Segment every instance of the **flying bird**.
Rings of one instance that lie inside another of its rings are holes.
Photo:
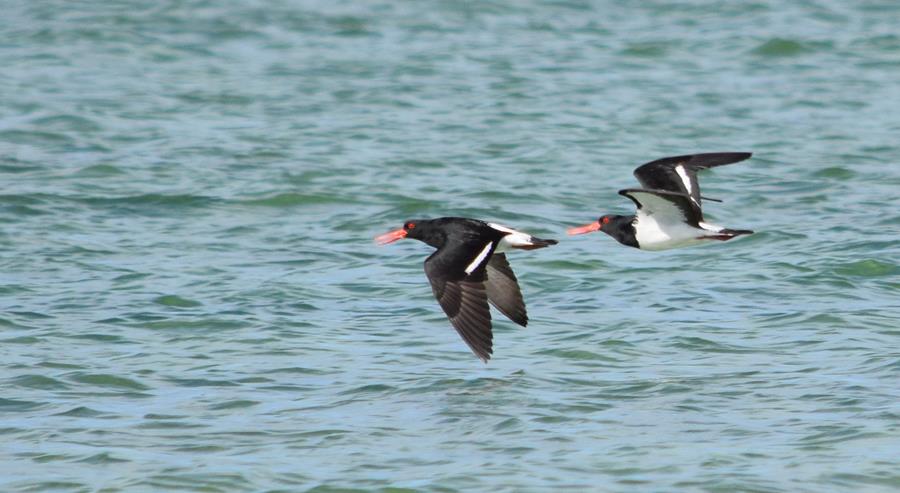
[[[537,238],[529,234],[496,224],[473,219],[454,217],[443,217],[429,220],[406,220],[401,228],[376,237],[376,242],[383,245],[405,238],[416,239],[438,249],[425,260],[424,268],[436,299],[454,327],[475,355],[486,363],[492,355],[492,329],[489,302],[510,320],[524,327],[528,321],[525,304],[516,278],[503,252],[513,249],[531,250],[557,244],[557,240]]]
[[[624,245],[646,250],[663,250],[688,246],[712,240],[726,241],[740,235],[753,234],[752,230],[730,229],[704,222],[701,206],[702,199],[713,201],[718,200],[701,197],[697,174],[700,170],[739,162],[751,158],[751,153],[732,152],[728,153],[706,153],[662,158],[642,165],[634,170],[634,174],[643,188],[625,189],[618,192],[633,201],[637,207],[635,215],[603,215],[595,222],[567,230],[570,235],[582,234],[600,230]]]

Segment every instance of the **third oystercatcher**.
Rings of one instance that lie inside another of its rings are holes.
[[[557,244],[556,240],[541,239],[500,225],[473,219],[454,217],[444,217],[430,220],[409,220],[404,222],[403,227],[377,237],[376,242],[383,245],[405,238],[417,239],[437,249],[424,263],[425,272],[431,284],[434,295],[454,327],[477,357],[487,363],[492,353],[492,327],[488,301],[515,323],[525,327],[528,320],[525,306],[517,280],[503,252],[510,249],[535,249]]]
[[[752,153],[731,153],[707,153],[664,158],[641,165],[633,173],[644,189],[625,189],[618,192],[633,201],[637,207],[636,215],[603,215],[595,222],[568,230],[569,235],[582,234],[600,230],[625,245],[645,250],[662,250],[683,247],[711,240],[725,241],[740,235],[750,234],[754,231],[729,229],[703,222],[700,189],[696,174],[700,170],[747,160]]]

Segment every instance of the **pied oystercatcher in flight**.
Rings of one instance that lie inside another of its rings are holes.
[[[454,217],[443,217],[430,220],[407,220],[401,228],[376,237],[376,242],[383,245],[405,238],[417,239],[437,249],[424,263],[425,272],[431,284],[434,295],[454,327],[468,346],[482,361],[487,362],[492,354],[492,332],[489,302],[512,321],[525,327],[528,320],[525,306],[517,280],[503,252],[512,249],[537,249],[557,244],[556,240],[542,239],[496,224],[473,219]]]
[[[752,153],[709,153],[669,157],[646,163],[635,169],[634,174],[644,189],[622,189],[618,193],[631,199],[638,207],[635,215],[603,215],[595,222],[567,230],[570,235],[587,233],[599,230],[611,236],[621,244],[645,250],[664,250],[697,244],[709,240],[725,241],[740,235],[750,234],[754,231],[729,229],[704,222],[701,207],[701,199],[716,201],[718,200],[701,197],[697,174],[700,170],[739,162],[750,158]]]

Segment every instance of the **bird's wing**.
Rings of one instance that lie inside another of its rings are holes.
[[[475,242],[459,243],[439,249],[425,261],[425,271],[433,290],[435,297],[452,324],[469,347],[479,358],[486,362],[490,359],[492,352],[492,332],[487,290],[485,284],[487,277],[487,266],[497,242],[481,241]]]
[[[509,264],[504,253],[493,253],[487,265],[485,286],[489,302],[512,321],[522,326],[526,326],[528,319],[525,304],[516,277]]]
[[[634,170],[634,174],[638,181],[645,189],[670,191],[689,195],[691,200],[699,209],[702,198],[696,172],[700,170],[738,162],[748,159],[753,154],[740,152],[730,153],[708,153],[668,157],[643,164]]]
[[[695,227],[700,228],[699,223],[703,221],[702,215],[699,208],[694,204],[689,195],[665,190],[627,189],[619,191],[619,194],[627,197],[635,203],[638,209],[638,214],[652,216],[657,223],[675,224],[683,222]]]

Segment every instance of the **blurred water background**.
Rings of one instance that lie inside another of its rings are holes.
[[[874,492],[900,490],[900,31],[900,3],[885,0],[717,1],[300,1],[278,0],[53,1],[3,1],[0,34],[0,490],[7,492],[244,491],[521,492],[535,491]],[[511,254],[532,319],[524,330],[495,313],[495,359],[485,366],[469,353],[434,301],[421,265],[431,248],[411,240],[378,249],[371,238],[415,217],[458,215],[495,221],[561,241],[555,248]],[[565,228],[633,208],[616,190],[637,185],[630,173],[638,164],[664,156],[708,151],[753,151],[752,160],[702,174],[704,194],[725,201],[706,204],[709,220],[759,233],[726,243],[655,254],[622,247],[603,234],[565,238]]]

